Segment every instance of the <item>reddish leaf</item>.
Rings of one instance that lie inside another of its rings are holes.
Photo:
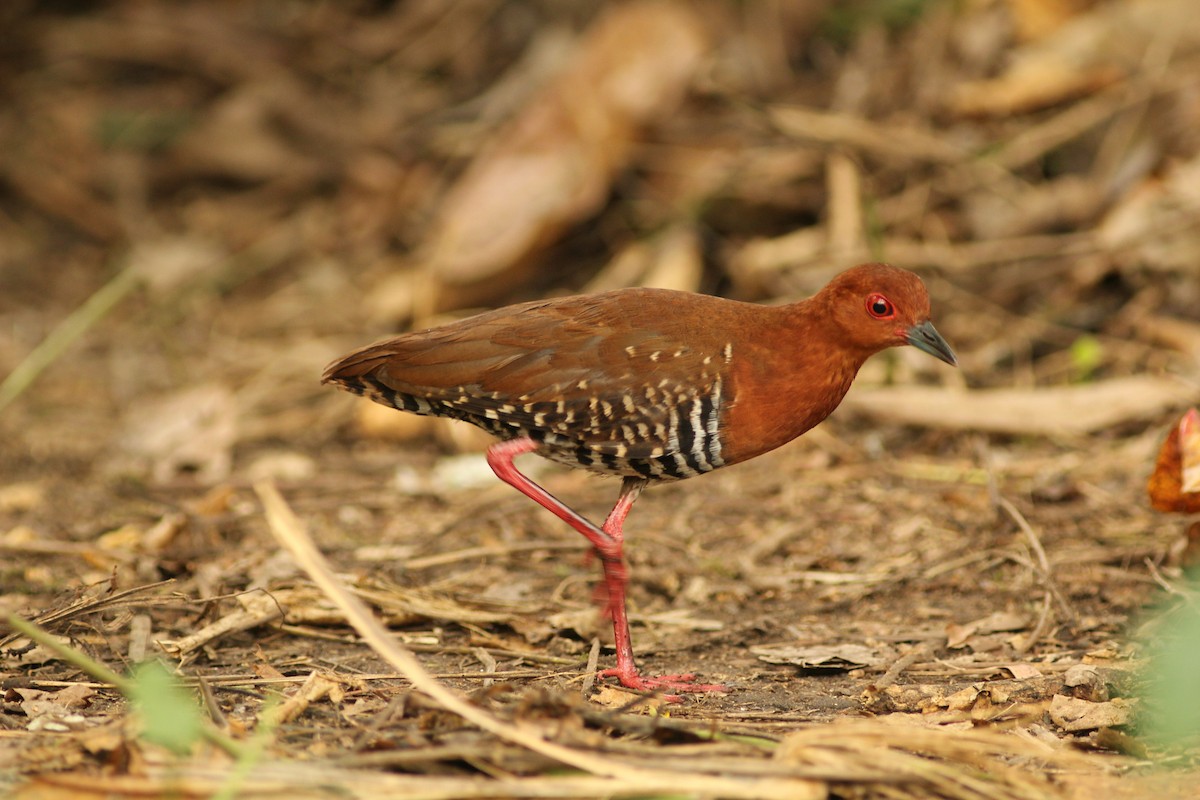
[[[1200,472],[1200,414],[1193,408],[1186,412],[1177,425],[1173,426],[1159,453],[1154,471],[1149,480],[1147,487],[1151,504],[1155,509],[1166,512],[1189,513],[1200,511],[1200,492],[1188,490],[1194,489]]]

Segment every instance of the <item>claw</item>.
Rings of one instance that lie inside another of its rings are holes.
[[[663,688],[685,693],[728,692],[728,686],[717,684],[695,684],[695,675],[691,673],[646,677],[641,676],[636,669],[624,669],[618,667],[598,671],[598,678],[616,677],[621,686],[637,691],[654,692]],[[662,697],[670,702],[680,702],[683,698],[677,694],[667,694]]]

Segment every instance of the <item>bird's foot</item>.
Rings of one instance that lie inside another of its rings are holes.
[[[598,674],[599,678],[615,677],[620,685],[636,691],[654,692],[664,689],[685,693],[728,692],[728,687],[718,684],[701,684],[695,682],[695,675],[690,673],[647,677],[641,676],[636,667],[630,668],[618,667],[602,670]],[[677,694],[667,694],[662,697],[671,702],[679,702],[682,698]]]

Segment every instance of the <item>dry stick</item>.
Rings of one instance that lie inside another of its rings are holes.
[[[897,659],[878,680],[872,683],[872,692],[881,692],[894,684],[902,673],[922,658],[931,655],[935,647],[944,641],[946,637],[938,636],[920,643],[901,658]]]
[[[491,687],[494,683],[494,674],[496,673],[497,661],[486,649],[480,647],[476,647],[471,649],[475,656],[484,667],[484,674],[483,687]]]
[[[837,149],[826,158],[827,213],[828,249],[834,253],[853,251],[866,243],[866,224],[863,218],[862,177],[858,166],[851,157],[841,149]]]
[[[596,674],[598,667],[598,661],[601,648],[601,641],[597,638],[593,638],[585,669],[585,675],[581,689],[581,694],[586,697],[590,692],[594,684]]]
[[[1182,589],[1172,584],[1164,577],[1156,564],[1149,557],[1145,557],[1144,562],[1148,570],[1153,581],[1169,594],[1182,598],[1186,601],[1188,605],[1197,606],[1197,602],[1200,597],[1200,593],[1195,592]]]
[[[1049,591],[1044,591],[1042,608],[1037,621],[1033,629],[1021,645],[1014,648],[1015,652],[1020,655],[1026,654],[1038,641],[1046,631],[1049,625],[1051,610],[1053,606],[1053,594]]]
[[[503,545],[478,546],[422,557],[414,558],[405,562],[404,568],[409,571],[450,564],[460,561],[499,556],[505,556],[528,551],[551,550],[584,551],[587,547],[585,543],[576,542],[551,541],[547,540]]]
[[[113,593],[97,600],[87,599],[74,602],[66,607],[46,612],[34,618],[34,624],[43,625],[62,622],[81,615],[138,603],[152,603],[153,599],[139,599],[138,595],[175,583],[173,578],[163,581],[139,586]],[[5,646],[17,637],[14,633],[0,638],[0,647]]]
[[[127,649],[127,657],[130,663],[139,663],[145,660],[148,646],[152,631],[152,620],[148,614],[141,613],[132,615],[129,627],[129,643]]]
[[[881,214],[886,219],[893,213],[909,213],[914,206],[909,200],[916,193],[927,192],[935,186],[941,193],[956,197],[964,195],[998,175],[1009,174],[1044,156],[1049,151],[1098,127],[1126,109],[1148,101],[1161,94],[1176,88],[1155,80],[1148,86],[1136,86],[1132,91],[1124,85],[1075,104],[1043,122],[1029,127],[999,145],[995,151],[973,163],[962,160],[950,162],[948,174],[914,186],[881,202]]]
[[[1030,542],[1033,551],[1038,561],[1037,566],[1030,564],[1030,568],[1035,572],[1039,573],[1044,590],[1043,605],[1042,611],[1037,622],[1022,646],[1016,649],[1022,655],[1031,649],[1044,633],[1049,623],[1049,614],[1052,603],[1051,597],[1058,599],[1066,615],[1073,624],[1077,618],[1065,599],[1060,594],[1051,576],[1049,562],[1038,536],[1018,509],[1000,493],[991,463],[990,455],[986,447],[986,439],[980,438],[976,442],[976,447],[987,472],[988,480],[988,492],[994,504],[1008,513],[1014,520]]]
[[[830,146],[844,146],[856,150],[869,152],[885,158],[925,161],[937,164],[959,164],[970,157],[970,152],[949,143],[935,132],[913,126],[902,126],[870,120],[850,114],[790,106],[775,106],[766,109],[767,120],[779,132],[799,140]]]
[[[1045,589],[1052,594],[1069,621],[1073,625],[1077,624],[1078,617],[1052,578],[1050,564],[1039,537],[1020,511],[1006,498],[1001,495],[997,494],[996,499],[997,504],[1014,520],[1029,542],[1037,560],[1038,570]]]
[[[1182,90],[1193,79],[1194,71],[1200,63],[1200,58],[1176,60],[1164,76],[1152,68],[1151,78],[1131,85],[1128,81],[1118,84],[1092,97],[1074,104],[1043,122],[1024,129],[1001,146],[991,157],[1007,169],[1014,170],[1025,166],[1059,146],[1107,122],[1119,113],[1172,92]]]
[[[228,722],[213,692],[211,684],[203,676],[197,675],[193,680],[198,689],[211,721],[223,731],[228,730]]]
[[[1125,87],[1126,93],[1136,97],[1137,102],[1129,106],[1126,113],[1119,117],[1115,117],[1104,133],[1094,156],[1092,174],[1099,176],[1101,186],[1112,187],[1121,165],[1136,149],[1137,138],[1145,127],[1145,123],[1155,92],[1145,91],[1147,87],[1153,89],[1165,83],[1171,71],[1171,63],[1179,35],[1177,30],[1165,36],[1160,34],[1152,40],[1141,60],[1140,77]]]
[[[281,545],[286,548],[319,588],[341,609],[349,622],[375,652],[408,678],[414,687],[428,695],[449,711],[503,739],[563,763],[593,774],[635,780],[646,775],[642,770],[625,766],[606,758],[572,749],[546,740],[534,733],[503,722],[484,710],[470,704],[434,678],[408,649],[396,642],[365,605],[337,579],[325,558],[316,548],[301,522],[290,509],[271,481],[255,483],[254,488],[263,504],[270,529]]]
[[[1052,150],[1104,123],[1126,108],[1139,102],[1143,93],[1131,97],[1125,88],[1111,92],[1107,92],[1074,104],[1039,124],[1030,126],[1000,145],[990,157],[997,163],[1010,170],[1016,170],[1028,165]]]

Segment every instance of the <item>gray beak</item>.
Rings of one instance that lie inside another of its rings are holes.
[[[957,359],[951,347],[937,331],[929,320],[909,327],[905,337],[908,343],[920,350],[931,355],[952,366],[957,366]]]

